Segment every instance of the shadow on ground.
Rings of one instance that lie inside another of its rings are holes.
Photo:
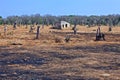
[[[67,64],[70,64],[69,62],[67,63],[67,60],[72,61],[73,59],[77,59],[84,58],[88,57],[88,56],[80,54],[70,55],[72,54],[62,54],[61,52],[55,51],[57,52],[52,51],[36,50],[28,50],[29,52],[16,53],[22,50],[26,50],[25,48],[21,48],[9,49],[9,48],[7,45],[6,47],[2,46],[0,48],[1,52],[0,53],[0,79],[3,80],[41,80],[39,79],[46,80],[67,80],[65,79],[72,80],[100,80],[100,78],[96,77],[86,77],[85,75],[83,76],[68,75],[64,75],[64,73],[69,72],[79,72],[79,70],[74,68],[76,66],[70,67],[61,68],[59,69],[57,68],[52,71],[53,70],[44,71],[48,68],[50,67],[46,66],[44,67],[46,68],[42,68],[40,67],[46,64],[55,64],[54,61],[55,60],[57,61],[57,58],[59,61],[57,62],[62,62],[59,64],[62,64],[63,61],[66,61]],[[60,50],[64,50],[68,52],[68,53],[73,50],[82,50],[84,52],[96,53],[101,52],[99,53],[108,52],[106,53],[112,52],[118,55],[119,57],[120,49],[120,45],[116,44],[112,45],[108,45],[98,46],[93,47],[91,46],[84,46],[66,47],[59,47]],[[81,66],[81,69],[94,70],[101,70],[105,71],[114,70],[119,70],[119,66],[120,66],[119,62],[116,61],[116,63],[108,62],[109,65],[105,66],[101,64],[98,65],[84,64]],[[44,69],[44,70],[39,71],[32,69],[20,69],[19,66],[16,66],[19,68],[15,68],[12,66],[9,65],[20,65],[22,66],[31,65],[35,67],[35,68]],[[46,55],[48,56],[46,57],[40,56],[37,54]],[[14,52],[9,52],[12,50]],[[117,58],[113,60],[118,60]]]
[[[64,50],[81,50],[85,52],[89,52],[98,53],[99,52],[104,53],[109,52],[120,53],[120,44],[115,44],[113,45],[109,45],[97,46],[91,47],[93,46],[82,46],[68,47],[62,47],[59,49]]]

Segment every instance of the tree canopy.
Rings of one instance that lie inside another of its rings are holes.
[[[1,15],[0,18],[0,25],[3,24],[3,20]]]

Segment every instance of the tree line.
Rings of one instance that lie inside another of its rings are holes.
[[[38,24],[51,25],[55,25],[57,23],[61,23],[59,22],[63,20],[68,22],[69,22],[69,23],[77,25],[81,25],[86,26],[86,25],[90,27],[93,26],[103,25],[108,26],[120,26],[120,16],[119,14],[113,15],[106,15],[96,16],[94,15],[88,16],[72,15],[57,16],[47,15],[42,16],[39,14],[35,14],[33,15],[29,15],[31,16],[26,15],[18,16],[9,16],[6,18],[2,18],[2,16],[0,16],[0,24],[7,24],[12,25],[16,22],[18,24],[25,25]]]

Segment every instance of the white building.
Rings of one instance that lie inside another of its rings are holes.
[[[69,29],[70,27],[70,23],[69,23],[65,21],[61,21],[61,29]]]

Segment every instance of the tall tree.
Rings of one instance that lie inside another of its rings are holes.
[[[1,15],[0,18],[0,25],[3,24],[3,20]]]

